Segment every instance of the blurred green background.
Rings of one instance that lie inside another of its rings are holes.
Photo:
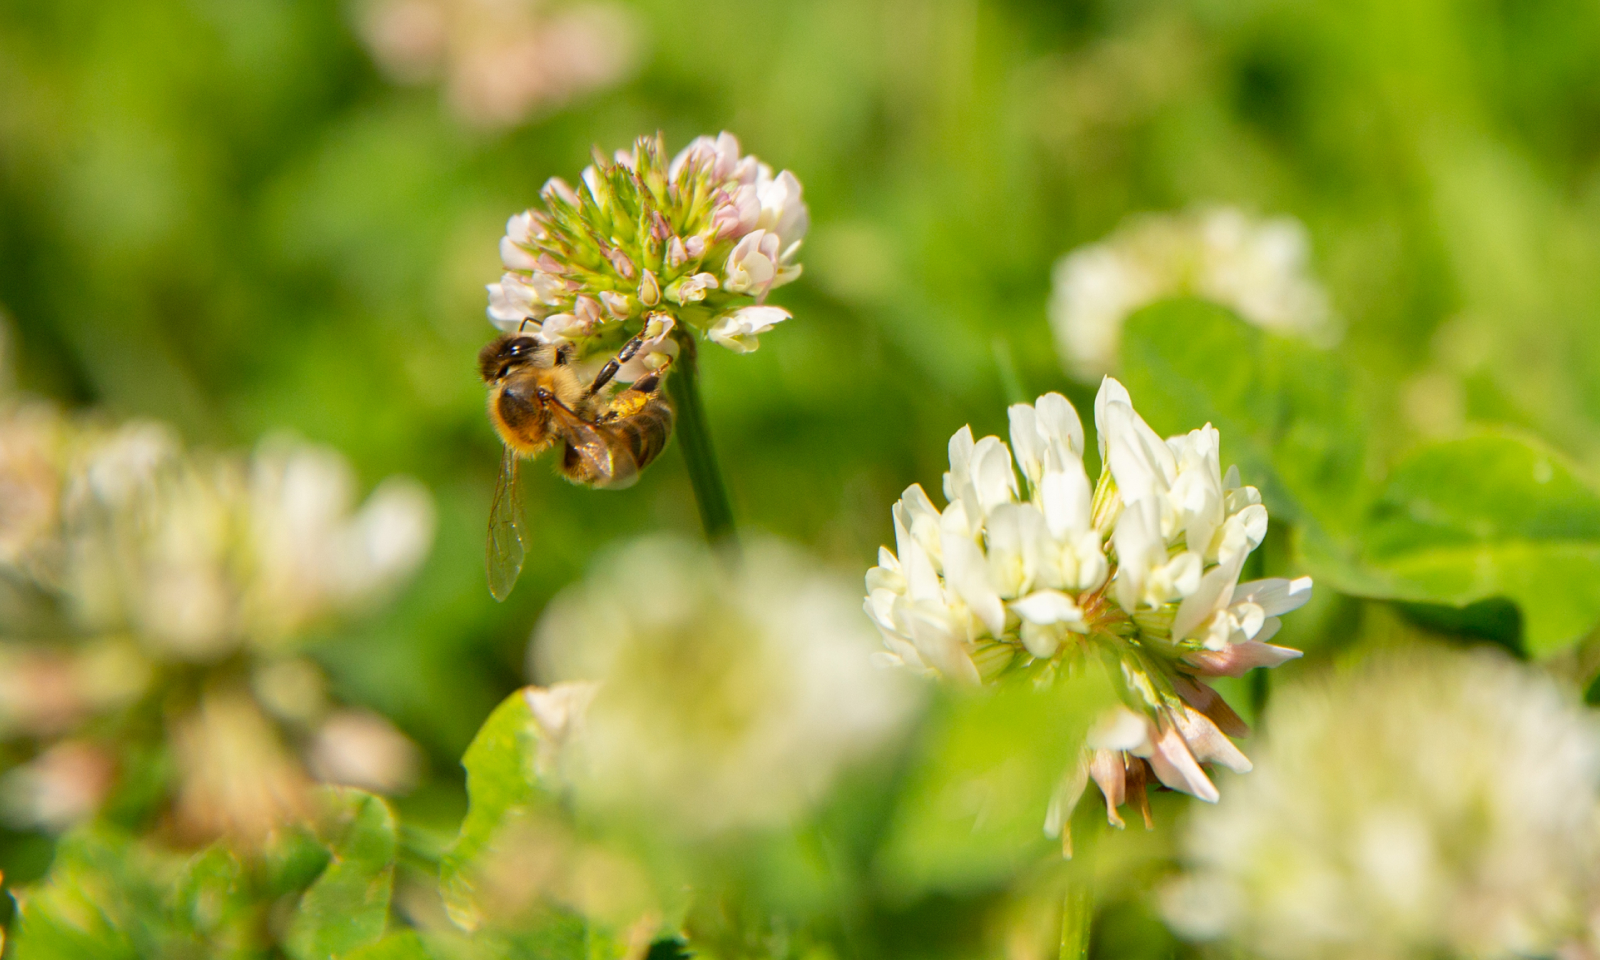
[[[442,523],[433,557],[396,607],[315,647],[345,698],[387,713],[430,752],[440,822],[458,812],[459,755],[494,703],[525,680],[525,641],[545,601],[608,542],[649,529],[698,527],[683,463],[674,451],[622,494],[575,489],[541,466],[526,471],[531,557],[511,601],[495,605],[483,583],[483,534],[500,448],[484,417],[473,357],[492,332],[482,313],[505,217],[530,205],[547,176],[575,177],[595,143],[609,151],[660,128],[674,150],[696,134],[735,131],[748,151],[801,177],[812,213],[803,278],[774,297],[795,314],[748,357],[703,350],[711,423],[741,522],[803,542],[854,575],[891,536],[888,505],[913,480],[937,491],[948,435],[967,421],[980,433],[1004,430],[1008,356],[1027,395],[1059,388],[1086,410],[1093,394],[1064,375],[1045,319],[1052,262],[1067,250],[1106,235],[1129,214],[1216,202],[1301,218],[1312,235],[1314,268],[1348,327],[1344,343],[1380,459],[1475,422],[1504,422],[1539,432],[1590,471],[1600,463],[1600,118],[1600,7],[1572,0],[1115,2],[824,0],[633,2],[638,48],[631,77],[494,130],[463,121],[436,84],[394,85],[375,65],[357,30],[363,9],[319,0],[0,0],[0,307],[9,315],[19,385],[67,403],[171,420],[196,444],[237,448],[280,426],[346,451],[368,485],[395,471],[419,476],[437,495]],[[1285,639],[1329,654],[1344,640],[1350,618],[1307,616]]]

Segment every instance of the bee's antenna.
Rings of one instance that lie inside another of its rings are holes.
[[[532,317],[524,317],[524,318],[519,325],[518,330],[518,334],[522,333],[525,329],[526,325],[529,321],[533,319]]]

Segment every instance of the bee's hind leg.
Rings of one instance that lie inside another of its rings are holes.
[[[672,361],[670,356],[666,363],[659,368],[648,373],[632,384],[628,389],[642,393],[656,393],[660,388],[662,379],[670,367]]]

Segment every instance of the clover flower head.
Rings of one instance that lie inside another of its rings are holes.
[[[13,510],[0,512],[0,571],[20,587],[8,597],[33,636],[0,640],[0,739],[32,760],[0,776],[0,815],[19,825],[60,829],[93,812],[116,779],[122,757],[97,758],[121,744],[114,733],[174,675],[227,676],[230,688],[193,711],[173,711],[164,735],[176,758],[175,816],[186,836],[258,835],[271,823],[300,811],[299,785],[311,778],[290,744],[305,744],[320,777],[382,789],[404,789],[411,776],[415,751],[399,732],[371,716],[333,710],[320,667],[296,654],[296,646],[317,622],[359,612],[416,570],[432,539],[432,499],[415,481],[392,477],[357,505],[353,472],[332,450],[280,437],[269,438],[249,457],[187,451],[172,429],[155,422],[132,422],[116,428],[66,417],[45,404],[0,407],[0,488],[14,491]],[[254,785],[210,770],[232,753],[263,758]],[[66,797],[52,814],[42,805],[54,796]]]
[[[770,291],[800,276],[799,249],[810,222],[799,181],[788,170],[777,173],[754,157],[742,154],[736,137],[699,137],[669,160],[661,136],[640,138],[631,149],[607,158],[598,153],[575,187],[555,177],[542,190],[543,208],[512,216],[500,246],[504,276],[489,288],[489,319],[502,330],[523,330],[546,342],[575,344],[579,359],[614,350],[657,317],[666,317],[739,353],[755,349],[758,335],[791,316],[785,309],[763,303]]]
[[[1308,271],[1309,243],[1304,227],[1291,216],[1257,220],[1232,207],[1212,207],[1181,214],[1145,215],[1129,221],[1105,239],[1070,252],[1055,264],[1050,318],[1063,361],[1074,375],[1090,381],[1117,368],[1122,326],[1128,315],[1162,298],[1187,295],[1207,298],[1234,309],[1247,321],[1274,332],[1297,336],[1323,346],[1336,344],[1343,331],[1324,291]]]
[[[538,0],[368,0],[358,23],[360,35],[380,68],[394,82],[411,85],[442,79],[447,105],[466,125],[493,129],[511,127],[537,113],[622,81],[636,67],[640,50],[638,17],[624,5],[608,2],[584,2],[549,5]]]
[[[525,694],[544,733],[537,767],[569,784],[580,805],[645,815],[682,835],[698,836],[781,825],[812,807],[847,765],[868,755],[899,727],[909,706],[908,689],[896,675],[871,664],[874,637],[857,613],[851,591],[790,547],[766,539],[749,543],[738,570],[725,570],[706,548],[680,539],[650,538],[633,542],[602,560],[590,578],[558,595],[539,624],[534,649],[539,673],[563,682]]]
[[[1242,485],[1236,468],[1221,472],[1218,431],[1208,426],[1164,440],[1139,417],[1121,383],[1107,377],[1095,404],[1103,470],[1092,488],[1083,463],[1084,429],[1072,404],[1056,393],[1010,408],[1010,446],[993,436],[975,440],[966,426],[951,438],[942,510],[915,484],[892,509],[897,548],[880,550],[879,563],[866,574],[866,612],[881,630],[887,661],[973,685],[1019,674],[1044,683],[1096,661],[1108,663],[1124,703],[1091,731],[1082,765],[1068,773],[1046,824],[1057,833],[1092,776],[1105,797],[1110,822],[1122,826],[1118,806],[1130,799],[1143,809],[1147,778],[1211,802],[1219,796],[1202,763],[1248,771],[1249,762],[1227,737],[1246,734],[1246,726],[1204,679],[1280,664],[1300,653],[1267,643],[1280,626],[1278,617],[1309,600],[1310,579],[1239,582],[1244,560],[1265,535],[1268,517],[1255,488]]]
[[[414,571],[430,545],[433,526],[432,498],[413,480],[393,477],[381,484],[358,510],[353,502],[354,477],[346,461],[334,451],[281,437],[267,438],[250,458],[190,454],[162,424],[132,423],[85,443],[81,461],[67,475],[61,522],[66,554],[65,589],[79,623],[86,629],[128,628],[160,657],[208,661],[246,643],[264,650],[285,642],[328,614],[355,611]]]
[[[1255,957],[1286,958],[1459,956],[1486,957],[1593,955],[1577,946],[1600,879],[1595,863],[1600,850],[1600,730],[1591,714],[1547,677],[1488,650],[1464,652],[1421,647],[1379,656],[1344,675],[1278,690],[1268,711],[1268,737],[1256,771],[1215,808],[1195,812],[1185,839],[1188,873],[1164,893],[1164,913],[1180,932],[1196,939],[1229,938]]]

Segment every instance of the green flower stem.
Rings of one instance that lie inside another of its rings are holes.
[[[1075,879],[1069,883],[1064,899],[1062,918],[1060,960],[1086,960],[1089,956],[1091,930],[1093,914],[1093,900],[1092,891],[1085,879]]]
[[[667,378],[667,388],[676,413],[676,429],[707,540],[715,547],[732,551],[737,550],[737,538],[732,508],[724,481],[716,459],[699,389],[696,345],[692,335],[684,333],[676,337],[680,351]]]

